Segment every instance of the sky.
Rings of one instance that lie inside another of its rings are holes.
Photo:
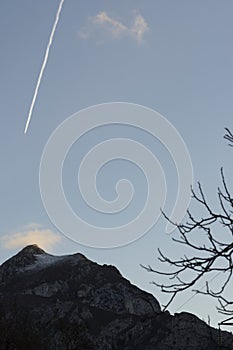
[[[220,181],[220,167],[223,166],[227,178],[232,174],[232,150],[223,139],[224,127],[232,128],[233,102],[233,48],[232,44],[233,28],[232,13],[233,1],[206,0],[202,1],[168,0],[80,1],[69,0],[64,3],[34,108],[28,132],[23,134],[37,80],[58,6],[60,1],[2,0],[0,7],[0,39],[1,45],[0,88],[1,100],[0,157],[1,161],[0,186],[0,264],[28,244],[36,243],[50,253],[59,255],[81,252],[93,261],[114,265],[134,284],[150,292],[163,304],[168,298],[150,283],[158,277],[141,269],[140,264],[158,267],[157,252],[158,247],[169,255],[182,255],[182,247],[175,246],[171,238],[177,233],[165,234],[166,220],[161,216],[152,229],[134,242],[120,247],[105,249],[84,246],[64,236],[50,219],[42,202],[39,184],[39,167],[44,147],[55,129],[70,116],[86,108],[104,103],[117,102],[133,103],[157,111],[178,131],[185,143],[191,157],[195,183],[201,181],[210,202],[217,207],[216,191]],[[164,210],[170,214],[176,198],[178,185],[176,167],[169,153],[161,142],[145,132],[136,128],[119,125],[106,125],[86,134],[72,146],[64,164],[63,174],[64,188],[69,204],[87,221],[91,220],[93,225],[103,224],[107,227],[126,223],[143,207],[146,197],[147,184],[141,170],[129,161],[119,159],[108,163],[100,171],[97,178],[97,187],[102,197],[113,201],[116,195],[115,185],[118,180],[124,178],[130,179],[134,185],[135,193],[131,206],[116,216],[99,214],[83,204],[77,184],[77,172],[82,159],[95,144],[115,137],[132,139],[147,146],[159,160],[167,181],[167,194]],[[169,309],[172,313],[183,311],[193,312],[202,319],[207,320],[209,314],[213,326],[223,318],[216,311],[216,302],[203,296],[194,296],[188,291],[176,299]],[[206,284],[204,279],[199,286]]]

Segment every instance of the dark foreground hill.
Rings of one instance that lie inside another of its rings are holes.
[[[89,260],[80,254],[58,257],[46,253],[36,245],[27,247],[0,266],[0,350],[38,350],[100,350],[218,350],[218,331],[212,328],[192,314],[180,313],[173,316],[166,312],[161,312],[159,303],[153,296],[132,285],[129,281],[122,277],[118,270],[114,267],[105,265],[101,266]],[[222,344],[221,349],[233,350],[233,337],[230,333],[222,332]]]

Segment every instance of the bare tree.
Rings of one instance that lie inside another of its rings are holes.
[[[224,297],[224,293],[229,285],[232,278],[233,270],[233,197],[228,188],[224,175],[223,169],[221,169],[221,173],[222,189],[218,188],[217,193],[219,208],[218,213],[209,205],[200,183],[198,183],[198,191],[196,192],[192,189],[192,198],[204,212],[204,216],[198,219],[188,210],[187,213],[187,222],[179,224],[172,223],[177,227],[180,236],[178,239],[172,238],[174,242],[184,245],[190,252],[189,256],[185,255],[177,260],[171,259],[158,249],[160,261],[170,266],[169,271],[165,272],[154,269],[150,266],[143,266],[147,271],[156,273],[168,277],[168,284],[163,284],[151,282],[162,290],[162,292],[169,294],[169,299],[166,305],[164,305],[164,310],[170,305],[178,293],[191,289],[196,292],[211,296],[218,299],[219,304],[218,308],[219,312],[229,315],[233,315],[233,300],[229,300]],[[203,290],[194,289],[198,281],[211,272],[224,275],[224,280],[218,289],[212,289],[207,281],[206,286]],[[228,141],[230,146],[233,146],[233,135],[228,128],[224,137]],[[168,217],[164,214],[165,218],[170,221]],[[224,231],[224,235],[220,234]]]

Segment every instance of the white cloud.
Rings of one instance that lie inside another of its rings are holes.
[[[46,250],[49,249],[61,240],[61,236],[57,233],[56,233],[49,229],[43,228],[40,224],[32,223],[26,226],[25,226],[20,230],[16,232],[6,235],[0,238],[0,241],[4,248],[9,249],[19,249],[31,244],[36,244],[40,247]]]
[[[139,42],[141,42],[143,39],[144,34],[149,30],[148,24],[147,23],[143,17],[139,14],[137,15],[136,15],[134,23],[131,29],[130,30],[132,35],[135,36],[136,40]]]
[[[132,38],[138,42],[138,44],[142,42],[145,34],[149,29],[148,24],[142,15],[135,12],[134,19],[132,26],[124,24],[118,20],[111,17],[105,11],[101,11],[95,17],[90,17],[88,21],[88,25],[82,29],[79,33],[79,37],[82,39],[87,39],[95,35],[98,30],[104,31],[111,35],[114,38],[118,38],[123,36],[127,36]]]
[[[100,12],[94,17],[93,18],[93,23],[105,27],[106,30],[110,31],[110,32],[114,37],[118,37],[128,31],[128,29],[125,25],[118,21],[108,16],[106,12]]]

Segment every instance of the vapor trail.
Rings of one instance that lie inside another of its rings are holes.
[[[56,16],[52,29],[49,39],[44,58],[41,68],[38,78],[34,93],[30,107],[26,124],[24,131],[25,135],[27,132],[32,115],[33,110],[36,100],[37,96],[40,86],[43,75],[47,62],[49,56],[50,48],[53,42],[54,35],[56,31],[57,23],[58,25],[60,15],[64,1],[65,0],[61,0],[57,11]]]
[[[175,310],[175,312],[179,311],[179,310],[195,297],[196,297],[198,293],[197,290],[195,294],[194,294],[189,298],[181,305]],[[212,282],[214,280],[219,276],[221,272],[219,272],[214,276],[213,277],[213,278],[208,281],[208,283]],[[203,288],[200,288],[200,292],[201,291],[206,287],[206,284],[201,287]]]

